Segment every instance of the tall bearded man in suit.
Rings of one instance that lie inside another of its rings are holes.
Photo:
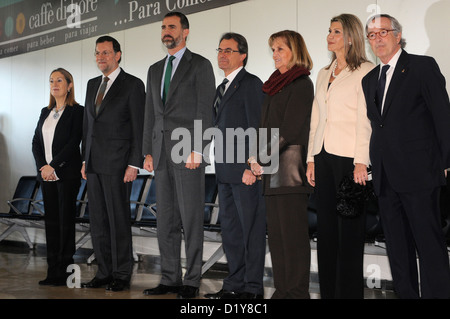
[[[216,158],[215,169],[218,185],[220,214],[223,248],[226,255],[229,272],[228,276],[224,279],[222,288],[219,292],[206,294],[205,297],[211,299],[262,299],[264,294],[263,283],[266,240],[266,220],[264,202],[261,185],[251,171],[245,160],[250,157],[250,141],[248,136],[242,137],[229,137],[227,133],[229,129],[255,130],[255,135],[259,124],[264,96],[262,89],[262,81],[256,76],[247,72],[245,68],[248,58],[248,47],[246,39],[241,34],[231,33],[225,33],[219,42],[218,55],[218,66],[224,71],[225,77],[224,81],[218,88],[218,98],[214,103],[214,110],[213,125],[222,131],[221,138],[215,138],[215,144],[216,154],[222,154],[222,158]],[[238,155],[244,155],[240,161]]]
[[[400,298],[450,298],[450,277],[449,260],[440,220],[439,201],[440,188],[445,182],[445,170],[450,168],[450,104],[443,77],[435,60],[431,57],[412,55],[403,50],[405,42],[402,38],[402,28],[396,19],[388,15],[382,14],[369,19],[366,26],[367,36],[374,53],[382,63],[363,78],[362,83],[367,105],[367,113],[373,129],[370,144],[370,153],[375,191],[379,199],[380,214],[395,290]],[[416,255],[419,261],[420,277],[418,272]]]
[[[162,279],[157,287],[144,290],[144,295],[161,295],[169,293],[178,293],[177,298],[182,299],[198,297],[201,275],[203,248],[203,233],[205,182],[205,162],[202,157],[206,144],[202,137],[194,135],[194,126],[201,125],[203,130],[209,128],[212,115],[212,105],[215,92],[215,80],[211,62],[186,48],[186,40],[189,33],[189,22],[184,14],[177,12],[170,12],[162,20],[161,39],[168,50],[168,55],[162,60],[150,66],[148,73],[143,142],[144,168],[150,172],[155,171],[157,212],[157,235],[161,259]],[[172,152],[179,142],[172,134],[176,130],[187,132],[189,148],[180,155]],[[181,256],[182,228],[185,241],[186,263],[186,272],[182,278]]]
[[[140,79],[127,73],[119,67],[122,53],[118,41],[110,36],[104,36],[97,39],[95,53],[97,65],[103,75],[90,80],[87,85],[82,146],[84,161],[81,173],[87,181],[92,242],[98,266],[97,274],[90,282],[82,283],[82,287],[97,288],[106,285],[106,290],[119,291],[129,288],[132,272],[132,246],[130,200],[131,187],[143,162],[142,149],[142,137],[145,96],[145,85]]]

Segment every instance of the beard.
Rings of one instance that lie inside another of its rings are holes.
[[[175,39],[171,36],[167,35],[162,39],[162,43],[166,46],[167,49],[173,49],[178,46],[181,42],[182,41],[182,37],[181,36],[176,39]]]

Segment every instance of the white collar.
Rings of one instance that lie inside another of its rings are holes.
[[[243,68],[243,66],[242,66],[238,68],[232,72],[226,77],[229,81],[226,86],[226,88],[231,84],[237,75]]]
[[[399,58],[403,50],[401,49],[399,49],[396,53],[390,60],[389,62],[385,64],[380,61],[380,71],[383,66],[388,64],[390,67],[388,71],[389,72],[393,72],[390,70],[394,70],[398,61]]]

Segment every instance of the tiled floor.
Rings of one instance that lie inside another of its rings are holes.
[[[0,299],[106,299],[110,300],[125,299],[175,299],[176,295],[166,295],[162,297],[151,297],[143,295],[142,290],[156,286],[159,282],[159,258],[155,256],[140,256],[140,261],[135,263],[130,290],[119,292],[108,292],[104,288],[94,289],[59,287],[38,286],[38,281],[44,279],[46,275],[46,268],[45,245],[41,244],[36,245],[35,249],[30,250],[26,244],[22,243],[3,241],[0,245]],[[226,274],[226,268],[224,264],[217,264],[206,272],[202,280],[199,299],[203,299],[204,294],[221,290],[222,280]],[[88,281],[94,277],[96,270],[95,262],[89,265],[85,262],[92,252],[88,249],[80,249],[75,256],[75,262],[80,268],[81,282]],[[388,289],[367,289],[365,293],[365,299],[395,299],[395,294]],[[270,298],[274,290],[270,267],[266,268],[265,285],[265,298]],[[312,273],[310,287],[311,299],[320,299],[316,273]]]

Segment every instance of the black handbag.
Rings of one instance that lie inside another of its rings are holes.
[[[354,218],[360,216],[364,209],[365,202],[375,197],[372,181],[366,181],[366,185],[361,185],[355,182],[354,183],[353,172],[349,174],[345,175],[341,182],[337,191],[336,200],[337,198],[337,211],[338,215],[348,218]]]

